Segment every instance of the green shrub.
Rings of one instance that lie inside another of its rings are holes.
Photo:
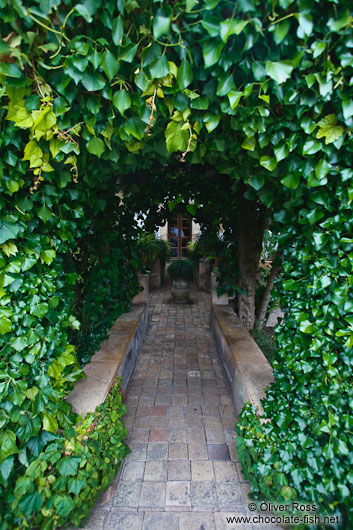
[[[194,265],[191,260],[181,259],[176,259],[171,262],[168,268],[168,274],[171,279],[183,279],[190,282],[193,278],[194,269]]]
[[[273,338],[267,331],[259,327],[257,322],[252,330],[251,334],[257,344],[264,354],[268,361],[271,365],[275,356],[276,350],[277,349]]]
[[[119,467],[121,461],[129,451],[123,441],[128,434],[120,418],[126,411],[126,407],[122,403],[120,388],[120,379],[116,379],[104,403],[99,406],[94,413],[88,413],[83,419],[79,418],[76,426],[68,429],[63,436],[49,435],[49,444],[27,468],[22,477],[17,480],[14,491],[6,494],[11,505],[12,514],[4,514],[3,522],[33,529],[39,527],[45,529],[60,528],[69,520],[75,527],[82,526],[98,497],[111,483]]]

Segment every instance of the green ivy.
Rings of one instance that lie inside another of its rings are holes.
[[[352,524],[352,366],[353,327],[352,272],[352,141],[352,7],[350,1],[286,0],[271,2],[212,0],[152,3],[145,0],[92,1],[78,4],[69,0],[16,1],[0,0],[0,94],[1,98],[0,231],[0,479],[1,513],[4,528],[15,528],[24,523],[25,512],[34,514],[30,526],[53,527],[52,508],[58,517],[75,520],[67,479],[78,461],[73,460],[66,469],[61,451],[55,467],[63,472],[56,492],[45,497],[38,482],[21,505],[26,473],[37,473],[37,459],[53,444],[64,444],[77,420],[64,398],[82,374],[70,336],[75,336],[85,302],[91,312],[95,300],[121,290],[126,274],[127,290],[119,307],[110,297],[116,315],[125,308],[137,287],[128,270],[137,270],[141,264],[127,243],[135,233],[134,220],[126,208],[114,213],[121,181],[135,178],[140,169],[151,174],[156,162],[170,189],[179,180],[173,170],[176,159],[194,166],[214,167],[215,181],[232,180],[235,191],[240,180],[247,184],[246,198],[259,200],[273,213],[284,263],[284,275],[277,289],[286,318],[277,331],[278,353],[273,363],[275,380],[264,402],[265,423],[259,423],[253,410],[245,409],[239,425],[240,452],[255,494],[278,499],[298,498],[316,503],[321,510],[341,513],[343,528]],[[122,249],[128,260],[120,259],[121,279],[98,294],[95,290],[100,284],[99,261],[107,272],[103,241],[108,232],[117,235],[110,254]],[[91,235],[102,240],[87,254],[98,258],[80,268],[75,259]],[[203,202],[195,195],[192,216],[211,208],[212,196]],[[228,185],[222,197],[227,210],[232,210],[233,196]],[[99,458],[90,471],[103,484]],[[185,197],[175,195],[170,200],[171,213]],[[88,359],[97,338],[86,342]],[[88,508],[94,496],[91,489],[85,502]],[[97,219],[107,219],[112,218],[103,229]],[[95,327],[99,317],[96,313],[90,321]],[[143,197],[153,208],[153,197]],[[105,329],[110,320],[103,315]],[[86,282],[92,273],[92,287]],[[43,478],[47,469],[43,459]]]
[[[39,449],[37,458],[28,466],[23,476],[17,480],[14,491],[6,493],[7,501],[11,503],[12,517],[22,527],[33,528],[39,526],[44,529],[61,527],[69,520],[75,527],[82,526],[96,500],[112,481],[122,460],[130,450],[122,441],[128,435],[120,419],[126,411],[126,407],[121,403],[120,380],[116,379],[104,403],[98,407],[94,413],[88,413],[84,419],[79,418],[75,427],[67,430],[65,438],[50,433],[46,434],[46,446],[44,450]],[[4,514],[4,524],[9,520],[9,514]],[[7,452],[11,454],[10,439]]]

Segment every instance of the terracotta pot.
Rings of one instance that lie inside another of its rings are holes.
[[[182,279],[174,279],[173,282],[171,292],[173,298],[176,303],[178,303],[182,304],[190,302],[190,294],[189,287],[187,281],[186,281]]]

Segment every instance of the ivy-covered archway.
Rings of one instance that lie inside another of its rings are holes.
[[[247,406],[238,427],[240,455],[256,496],[282,501],[297,500],[316,503],[321,510],[338,511],[346,528],[352,521],[351,491],[353,480],[351,468],[353,306],[352,295],[352,203],[351,135],[353,120],[352,86],[352,15],[350,2],[304,0],[269,2],[212,0],[152,3],[145,0],[71,2],[56,0],[0,2],[0,73],[2,105],[1,143],[0,322],[0,469],[1,515],[3,528],[61,526],[67,519],[77,524],[112,477],[112,469],[125,453],[120,441],[125,434],[118,420],[112,437],[109,421],[118,417],[110,401],[102,413],[102,428],[92,430],[92,417],[75,429],[77,419],[63,399],[81,373],[67,331],[77,325],[74,310],[77,297],[78,240],[89,257],[81,269],[99,285],[102,268],[109,270],[112,255],[120,273],[105,292],[99,289],[88,292],[89,279],[83,288],[93,307],[99,296],[110,295],[115,315],[127,308],[137,287],[131,264],[138,269],[135,251],[111,209],[118,209],[119,175],[150,168],[155,159],[166,165],[176,157],[191,164],[209,164],[247,186],[246,196],[272,208],[279,231],[285,277],[278,289],[286,316],[277,334],[279,350],[274,366],[275,381],[267,393],[263,411],[267,422],[260,424],[253,410]],[[120,396],[113,394],[118,409]],[[110,234],[108,243],[101,235]]]

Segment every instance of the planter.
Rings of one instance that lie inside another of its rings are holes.
[[[211,287],[211,264],[210,260],[202,258],[200,258],[199,263],[199,278],[198,285],[200,290],[209,291],[210,291]]]
[[[180,279],[174,279],[173,282],[171,292],[173,299],[176,303],[182,304],[189,303],[190,301],[190,292],[189,288],[188,283],[186,280]]]
[[[157,289],[161,287],[161,261],[159,257],[157,257],[151,264],[150,269],[151,273],[150,275],[149,284],[150,290],[154,290]]]
[[[138,293],[132,300],[132,304],[148,304],[149,300],[149,276],[148,274],[144,274],[138,273],[137,275],[139,283],[140,286],[144,289]]]
[[[212,304],[215,305],[228,305],[229,303],[229,298],[227,293],[223,294],[219,296],[216,290],[218,286],[218,273],[216,272],[212,272],[211,275],[211,292]]]

